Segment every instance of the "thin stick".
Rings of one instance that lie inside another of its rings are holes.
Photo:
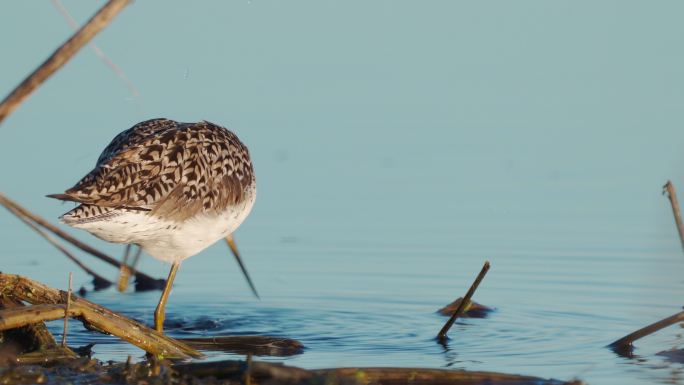
[[[528,384],[545,385],[562,385],[579,384],[579,380],[568,382],[550,379],[502,373],[444,369],[435,369],[403,367],[359,367],[320,369],[308,370],[292,366],[287,366],[281,363],[254,361],[252,365],[252,376],[257,383],[280,384],[325,384],[329,383],[354,384],[420,384],[424,385],[435,384],[509,384],[524,385]],[[244,374],[247,369],[244,361],[233,360],[229,361],[194,362],[173,364],[173,369],[181,373],[200,378],[211,377],[224,380],[232,380],[236,383],[244,379]]]
[[[464,312],[470,302],[470,300],[475,291],[486,274],[490,267],[490,263],[486,261],[483,266],[480,272],[464,297],[459,306],[453,314],[442,328],[438,334],[437,338],[442,342],[446,340],[447,338],[446,334],[452,326],[457,318]]]
[[[258,356],[275,356],[286,357],[304,353],[304,345],[300,342],[296,340],[280,337],[274,337],[246,335],[240,336],[216,336],[206,337],[184,338],[178,340],[183,342],[194,348],[201,350],[219,351],[237,354],[250,354]]]
[[[0,204],[5,207],[16,215],[25,217],[46,229],[85,252],[90,254],[97,258],[118,268],[121,266],[120,262],[98,250],[80,241],[56,227],[46,220],[32,213],[4,195],[0,192]],[[156,282],[160,281],[136,270],[134,274],[138,280],[145,282],[149,282],[157,287],[159,286]]]
[[[98,33],[108,25],[113,19],[129,2],[129,0],[109,0],[89,21],[70,38],[64,43],[47,59],[15,88],[0,104],[0,124],[8,116],[34,91],[46,80],[54,73],[65,64],[86,44]]]
[[[89,45],[98,58],[114,72],[125,84],[131,93],[133,97],[139,97],[139,92],[135,86],[128,78],[122,69],[113,62],[94,42],[90,42]],[[66,8],[60,0],[52,0],[52,2],[65,19],[69,25],[74,31],[78,30],[78,25]]]
[[[68,328],[68,317],[71,305],[72,285],[72,280],[73,276],[71,271],[69,274],[69,281],[66,305],[64,313],[64,323],[62,339],[61,344],[62,347],[66,347],[66,340]]]
[[[666,184],[663,187],[663,194],[667,195],[671,203],[673,214],[678,231],[683,249],[684,249],[684,224],[682,221],[679,204],[677,198],[675,189],[671,181],[668,180]]]
[[[247,367],[245,373],[245,385],[251,385],[252,383],[252,354],[248,353],[246,361]]]
[[[194,357],[202,357],[203,355],[188,345],[157,332],[140,323],[80,297],[73,296],[69,312],[70,317],[77,317],[91,329],[114,335],[154,355],[183,358]],[[48,319],[61,319],[64,315],[65,293],[24,277],[8,274],[0,273],[0,292],[26,302],[36,305],[57,305],[57,307],[44,306],[50,313],[42,318],[37,320],[32,317],[36,314],[33,307],[26,309],[16,309],[0,310],[0,330],[15,328],[22,325],[17,319],[22,320],[23,324],[43,321]]]
[[[66,256],[87,273],[93,277],[96,288],[105,288],[111,286],[112,282],[98,274],[83,263],[69,251],[57,240],[36,225],[27,218],[15,212],[10,210],[14,214],[23,222],[41,236],[63,253]]]
[[[620,339],[615,341],[608,346],[612,348],[617,349],[629,346],[635,341],[641,338],[673,324],[684,321],[684,310],[671,316],[656,322],[640,329]]]

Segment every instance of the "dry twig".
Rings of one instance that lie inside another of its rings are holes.
[[[25,353],[33,351],[44,351],[57,348],[58,345],[53,336],[48,330],[44,323],[35,323],[21,328],[0,332],[0,336],[2,339],[3,354],[8,346],[12,343],[19,353]],[[20,300],[8,296],[0,295],[0,309],[26,308]]]
[[[124,83],[131,93],[134,98],[139,96],[139,93],[137,89],[130,79],[126,75],[123,70],[112,61],[103,51],[98,45],[93,42],[90,42],[90,47],[99,59],[117,75]],[[69,25],[74,31],[78,30],[78,25],[74,19],[60,0],[52,0],[52,2],[65,19]]]
[[[446,334],[452,326],[456,319],[465,311],[467,307],[470,303],[470,300],[475,291],[486,274],[490,267],[490,263],[486,261],[483,266],[480,272],[464,297],[456,310],[440,331],[437,337],[440,342],[444,342],[447,338]]]
[[[671,316],[644,327],[616,341],[607,346],[617,351],[621,351],[631,346],[634,341],[651,334],[659,330],[676,323],[684,321],[684,310]]]
[[[68,314],[70,310],[72,291],[73,275],[70,271],[69,275],[69,279],[67,297],[65,310],[64,315],[63,335],[62,336],[61,346],[64,347],[66,346],[66,341],[68,326],[68,320],[69,316]]]
[[[101,306],[81,298],[74,296],[67,314],[72,317],[77,317],[90,328],[114,335],[156,356],[181,358],[202,357],[201,353],[183,343],[157,332],[138,322],[111,311]],[[49,287],[41,283],[20,276],[0,273],[0,295],[7,295],[32,304],[37,305],[26,309],[11,309],[0,311],[0,330],[10,329],[30,323],[62,318],[66,310],[64,305],[66,293]]]
[[[304,349],[304,345],[299,341],[287,338],[260,336],[218,336],[214,337],[184,338],[179,340],[199,350],[210,350],[228,352],[239,354],[250,354],[260,356],[290,356],[303,353]]]
[[[129,0],[109,0],[91,19],[64,43],[47,59],[15,88],[0,104],[0,124],[10,114],[36,89],[55,72],[65,64],[87,43],[98,33],[108,25],[113,19],[129,2]]]
[[[681,244],[684,250],[684,224],[682,221],[678,200],[676,195],[676,191],[671,181],[668,180],[666,184],[663,187],[663,194],[667,195],[667,196],[670,201],[676,225],[679,235]]]
[[[56,239],[44,231],[29,219],[8,207],[9,211],[14,214],[29,227],[44,238],[59,250],[73,262],[87,273],[93,277],[93,281],[94,289],[97,290],[105,289],[112,285],[112,282],[97,273],[82,262],[68,250]],[[2,203],[1,194],[0,195],[0,203]]]

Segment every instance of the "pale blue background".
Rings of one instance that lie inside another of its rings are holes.
[[[680,310],[684,263],[668,204],[659,189],[670,178],[684,191],[684,109],[684,3],[677,1],[221,1],[201,2],[137,0],[94,40],[141,91],[138,98],[87,48],[44,85],[0,127],[0,191],[52,220],[70,207],[43,197],[71,186],[92,167],[101,150],[115,134],[141,120],[160,116],[188,122],[205,119],[231,127],[250,148],[256,168],[259,190],[255,211],[235,235],[264,300],[254,302],[222,244],[211,248],[182,266],[168,310],[191,320],[199,314],[227,319],[224,332],[278,333],[303,340],[311,349],[291,363],[309,367],[348,365],[456,366],[469,369],[506,371],[567,379],[577,376],[592,383],[638,383],[647,379],[680,383],[681,366],[657,359],[654,352],[683,346],[677,326],[636,344],[644,362],[619,358],[602,346],[634,329]],[[1,2],[0,31],[2,42],[0,90],[5,95],[72,32],[49,1]],[[74,271],[79,286],[88,278],[15,219],[0,212],[0,255],[3,271],[25,274],[63,288],[68,271]],[[454,334],[470,337],[445,353],[429,339],[444,321],[430,313],[466,290],[485,258],[492,261],[493,269],[475,298],[500,310],[487,320],[470,321]],[[126,311],[135,306],[142,319],[150,319],[158,293],[122,296],[110,291],[94,299]],[[81,24],[102,2],[64,0],[64,4]],[[114,346],[98,345],[102,356],[120,359],[134,350],[107,340]],[[150,259],[142,267],[155,276],[166,275],[166,267]],[[73,232],[117,256],[122,247],[102,243],[83,233]],[[111,277],[114,270],[93,263]]]

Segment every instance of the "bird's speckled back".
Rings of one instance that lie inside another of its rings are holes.
[[[229,206],[239,204],[255,192],[255,178],[248,150],[232,132],[220,126],[204,121],[196,123],[181,123],[166,119],[153,119],[138,124],[116,136],[100,155],[95,168],[59,198],[102,207],[145,210],[161,218],[181,221],[200,213],[220,213]]]

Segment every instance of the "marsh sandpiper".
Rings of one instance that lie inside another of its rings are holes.
[[[250,213],[256,197],[256,182],[248,150],[235,134],[223,127],[206,121],[195,123],[182,123],[167,119],[152,119],[138,124],[116,136],[100,155],[95,167],[74,186],[61,194],[47,195],[53,198],[80,203],[60,218],[65,224],[85,230],[108,242],[137,245],[156,259],[170,263],[171,269],[154,315],[156,331],[163,332],[165,307],[176,273],[182,262],[223,238],[234,248],[231,235]],[[254,288],[239,255],[234,253],[249,283]]]

